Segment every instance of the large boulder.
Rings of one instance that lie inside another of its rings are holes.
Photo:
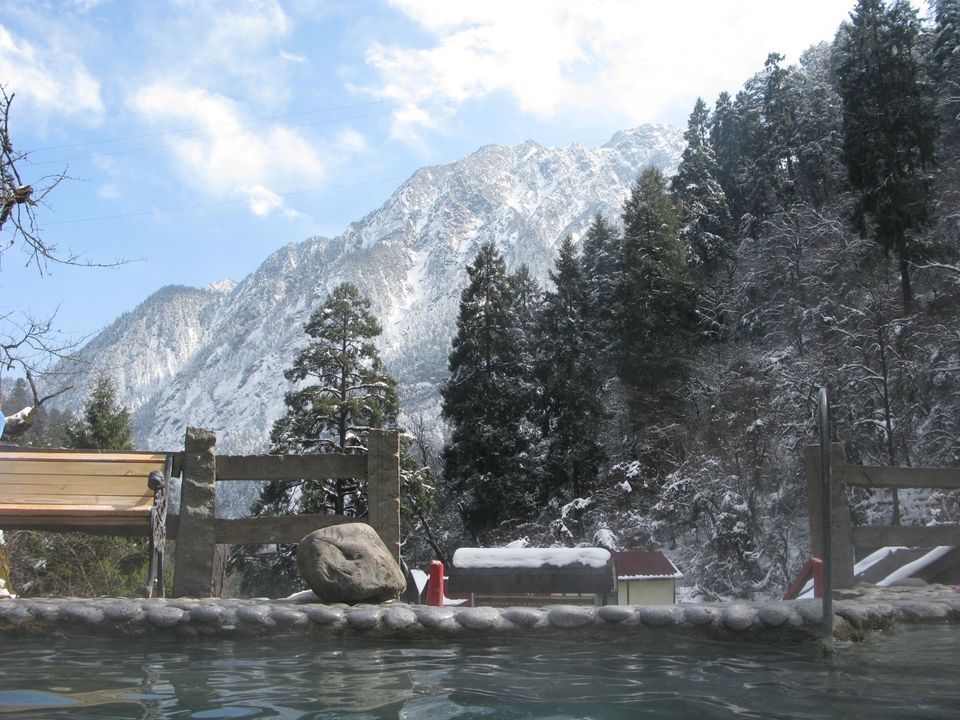
[[[362,523],[348,523],[320,529],[309,534],[300,541],[297,552],[298,565],[302,576],[309,587],[324,603],[376,603],[397,599],[406,588],[406,582],[400,567],[372,527]]]

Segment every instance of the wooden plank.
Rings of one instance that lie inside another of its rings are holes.
[[[287,516],[232,519],[216,519],[216,542],[220,544],[262,544],[297,543],[306,535],[318,529],[335,525],[360,521],[356,518],[349,518],[333,515],[287,515]]]
[[[27,505],[40,506],[49,505],[58,506],[65,505],[70,506],[83,505],[125,507],[151,506],[153,501],[153,492],[145,492],[138,495],[94,494],[86,493],[74,494],[51,492],[42,492],[29,488],[22,492],[10,493],[4,492],[0,503],[0,507],[12,505]]]
[[[152,471],[164,471],[164,463],[138,462],[101,462],[67,460],[60,462],[12,459],[0,461],[0,476],[38,476],[42,477],[99,476],[146,479]]]
[[[47,504],[2,504],[0,508],[0,515],[7,516],[27,516],[32,515],[48,517],[65,517],[93,515],[109,516],[114,515],[132,517],[142,515],[149,516],[151,507],[146,505],[123,507],[115,507],[108,505],[80,504],[55,506]]]
[[[940,525],[931,527],[911,526],[862,526],[853,528],[853,539],[856,544],[866,547],[904,546],[911,547],[930,547],[944,545],[960,545],[960,525]]]
[[[366,478],[366,457],[359,455],[323,454],[319,455],[265,455],[243,456],[218,455],[216,461],[217,481],[259,480],[268,481],[292,481],[304,479],[353,478]]]
[[[935,488],[960,489],[960,468],[943,468],[871,466],[849,465],[847,469],[847,484],[877,488]]]
[[[7,530],[38,530],[50,532],[82,532],[90,534],[135,537],[146,536],[149,531],[149,515],[134,517],[107,517],[91,516],[60,518],[52,517],[45,518],[36,516],[22,517],[17,516],[7,517],[0,513],[0,528]]]
[[[48,450],[50,451],[0,451],[0,464],[9,461],[24,460],[48,462],[54,463],[76,461],[124,463],[128,462],[139,463],[143,462],[158,464],[162,467],[166,457],[166,453],[124,453],[106,452],[100,453],[92,451]]]
[[[111,494],[123,496],[141,496],[145,494],[152,494],[146,477],[135,479],[73,476],[69,478],[34,476],[0,476],[0,501],[13,494],[28,492],[32,489],[38,492],[76,495]]]

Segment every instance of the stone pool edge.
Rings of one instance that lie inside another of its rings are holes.
[[[110,598],[0,599],[0,638],[142,637],[147,636],[235,638],[312,636],[337,638],[410,639],[423,640],[538,636],[619,639],[679,631],[712,637],[796,637],[799,641],[819,636],[822,614],[820,600],[591,607],[563,605],[545,607],[475,608],[417,606],[395,603],[380,605],[329,605],[290,600],[193,598],[161,599]],[[887,588],[864,586],[837,592],[834,605],[836,639],[859,640],[874,631],[888,629],[901,624],[960,622],[960,593],[941,585]]]

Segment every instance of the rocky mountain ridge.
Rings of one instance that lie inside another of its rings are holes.
[[[632,183],[643,168],[654,164],[672,173],[684,146],[681,131],[667,126],[647,125],[617,133],[602,147],[546,148],[530,140],[512,147],[488,145],[453,163],[422,168],[405,181],[381,207],[354,223],[335,239],[315,237],[276,250],[254,273],[238,283],[219,283],[204,290],[174,286],[163,288],[93,338],[79,354],[84,368],[104,369],[116,379],[120,401],[133,411],[136,447],[147,449],[179,448],[188,424],[217,430],[220,452],[245,452],[265,449],[272,424],[284,412],[283,395],[290,387],[282,374],[306,340],[302,324],[336,284],[346,280],[356,283],[368,297],[384,329],[379,345],[388,370],[399,380],[405,415],[433,422],[438,412],[438,388],[446,373],[446,359],[466,276],[464,269],[482,243],[493,239],[513,269],[524,263],[542,280],[553,263],[556,245],[568,233],[579,239],[596,213],[616,219]],[[81,384],[60,403],[63,408],[79,410],[86,388]]]

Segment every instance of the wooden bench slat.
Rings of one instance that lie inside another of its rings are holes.
[[[85,493],[62,494],[55,491],[45,492],[40,489],[26,487],[21,492],[13,493],[4,492],[0,500],[0,509],[11,506],[32,505],[44,506],[43,505],[66,506],[82,504],[86,505],[120,507],[138,507],[152,504],[153,497],[152,492],[135,495],[112,494],[108,492],[91,494]]]
[[[65,494],[108,494],[122,496],[137,497],[152,493],[145,477],[136,479],[72,476],[65,478],[53,476],[44,476],[0,475],[0,504],[8,497],[23,492],[23,488],[36,488],[46,494],[52,493]]]
[[[0,517],[9,516],[67,517],[91,515],[137,517],[141,515],[149,515],[151,507],[143,505],[119,508],[114,506],[93,504],[80,504],[53,506],[46,504],[23,504],[0,505]]]
[[[75,451],[1,451],[0,456],[0,463],[18,460],[33,460],[57,464],[64,462],[93,462],[134,463],[147,462],[162,467],[168,455],[160,453],[103,453]]]
[[[7,475],[72,476],[97,476],[146,479],[152,471],[163,471],[164,463],[140,462],[101,462],[64,460],[54,463],[38,460],[26,460],[2,458],[0,462],[0,477]]]

